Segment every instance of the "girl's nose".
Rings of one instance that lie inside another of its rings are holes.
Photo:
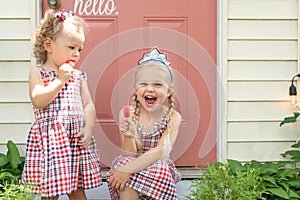
[[[80,53],[79,51],[74,51],[73,56],[75,57],[79,57]]]
[[[149,91],[154,91],[154,88],[152,84],[148,84],[146,90]]]

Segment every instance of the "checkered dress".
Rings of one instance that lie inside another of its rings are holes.
[[[33,108],[35,117],[35,121],[30,130],[27,141],[26,154],[26,160],[22,176],[22,183],[26,183],[33,184],[33,192],[41,194],[42,197],[49,197],[58,196],[64,194],[69,194],[75,191],[79,188],[87,189],[100,186],[102,182],[100,171],[100,161],[97,153],[96,144],[94,138],[88,147],[82,149],[78,145],[78,139],[74,136],[84,127],[84,117],[83,106],[81,98],[80,91],[82,80],[86,79],[85,73],[75,69],[71,77],[52,102],[46,107],[41,109]],[[54,81],[57,76],[54,71],[47,73],[39,66],[40,72],[40,77],[46,86]]]
[[[125,185],[139,192],[140,194],[140,198],[142,199],[169,200],[173,200],[177,199],[176,187],[175,186],[176,182],[180,181],[181,175],[175,166],[172,160],[168,159],[163,159],[157,161],[145,169],[141,171],[131,175],[129,179]],[[143,146],[143,151],[145,152],[152,148],[156,147],[157,144],[163,133],[167,128],[166,117],[163,117],[162,122],[155,122],[154,127],[154,131],[149,133],[145,132],[141,132],[143,126],[139,125],[138,128],[138,132],[142,140]],[[134,159],[136,157],[130,156],[124,156],[120,155],[113,161],[112,166],[109,172],[107,174],[108,182],[113,170],[117,167],[124,165]],[[119,199],[119,191],[118,191],[111,187],[109,187],[111,198],[115,200]]]

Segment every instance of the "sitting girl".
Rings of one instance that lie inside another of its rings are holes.
[[[174,109],[173,75],[170,67],[170,63],[167,59],[165,54],[161,53],[155,46],[150,52],[146,53],[140,61],[134,76],[134,92],[132,96],[132,104],[129,111],[125,106],[120,112],[119,117],[119,126],[121,141],[122,154],[115,159],[110,170],[107,174],[109,183],[110,195],[113,200],[120,199],[124,200],[147,199],[157,199],[166,200],[177,199],[176,184],[181,178],[180,172],[176,169],[174,163],[169,158],[169,154],[176,139],[181,121],[181,115]]]

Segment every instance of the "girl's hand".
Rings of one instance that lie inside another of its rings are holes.
[[[79,146],[83,147],[87,147],[90,143],[92,138],[92,129],[90,129],[86,127],[85,127],[75,136],[79,138]]]
[[[130,137],[136,137],[137,135],[137,127],[133,121],[129,118],[123,118],[119,125],[119,129],[121,133],[125,136]]]
[[[112,173],[112,176],[110,178],[109,183],[111,186],[112,187],[116,189],[117,190],[124,190],[124,189],[126,185],[126,183],[129,178],[131,174],[128,172],[123,171],[122,172],[121,167],[116,168]]]
[[[59,79],[64,83],[68,81],[71,76],[71,75],[74,70],[74,62],[70,61],[69,61],[65,63],[60,66],[58,70],[58,79]]]
[[[122,112],[123,115],[120,115],[121,119],[121,121],[119,125],[119,129],[122,134],[128,137],[135,137],[137,133],[136,126],[133,122],[130,116],[131,115],[131,111],[130,106],[124,106]]]

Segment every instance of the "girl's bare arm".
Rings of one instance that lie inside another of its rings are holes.
[[[49,104],[57,95],[59,91],[60,91],[64,84],[60,79],[56,79],[48,85],[44,87],[44,83],[40,80],[40,73],[39,68],[35,67],[31,69],[29,77],[29,93],[32,103],[33,104],[35,108],[43,108]]]
[[[164,144],[164,137],[166,137],[167,130],[166,130],[163,135],[160,139],[157,146],[156,147],[151,149],[133,160],[125,165],[117,168],[117,169],[126,173],[135,173],[144,169],[158,160],[163,158],[162,157],[163,150]],[[179,128],[181,121],[181,116],[178,112],[174,112],[173,114],[172,121],[172,130],[170,134],[170,139],[172,147],[176,140],[178,133]]]
[[[92,97],[91,97],[86,79],[82,81],[81,94],[83,105],[84,111],[85,125],[83,129],[77,136],[81,138],[80,139],[79,145],[83,146],[87,146],[90,142],[92,137],[94,125],[95,125],[96,116],[96,112]]]
[[[93,128],[95,124],[96,116],[96,112],[94,103],[89,91],[88,85],[86,80],[83,80],[82,83],[81,94],[83,103],[85,118],[85,127]]]

